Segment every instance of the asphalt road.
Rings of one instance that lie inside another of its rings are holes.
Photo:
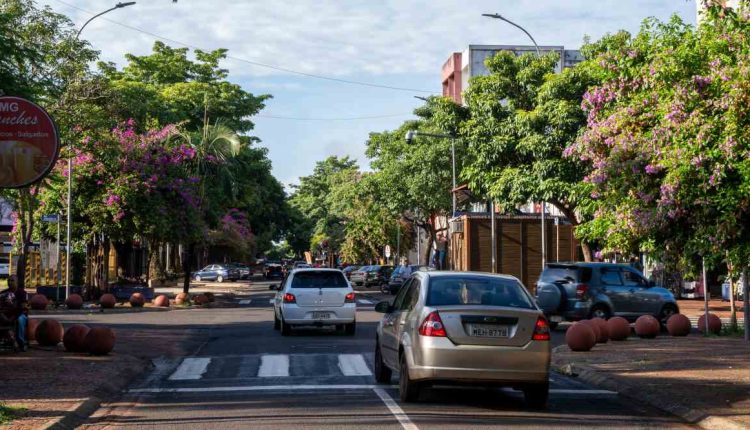
[[[358,324],[356,336],[348,336],[327,330],[299,330],[287,338],[272,329],[271,293],[267,283],[260,283],[236,297],[236,308],[203,310],[191,317],[189,312],[173,312],[174,318],[207,318],[209,311],[211,322],[207,339],[188,357],[157,361],[153,372],[132,385],[121,401],[94,416],[92,427],[140,428],[289,429],[399,429],[546,428],[688,428],[676,418],[618,397],[616,393],[598,390],[561,375],[553,374],[549,407],[542,411],[529,410],[524,404],[520,393],[509,390],[462,388],[437,388],[428,390],[418,404],[399,404],[396,373],[390,385],[377,385],[372,376],[375,326],[380,316],[373,311],[374,303],[390,297],[368,290],[358,295]],[[552,343],[563,342],[562,332],[555,332]]]

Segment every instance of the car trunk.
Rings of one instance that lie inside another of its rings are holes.
[[[303,307],[318,307],[322,306],[329,307],[329,306],[333,307],[342,306],[345,301],[345,297],[348,291],[346,288],[302,288],[298,289],[294,289],[292,293],[295,295],[298,306]]]
[[[533,333],[539,314],[538,310],[491,306],[446,306],[437,308],[448,337],[454,343],[460,345],[520,346],[526,345],[532,338]]]

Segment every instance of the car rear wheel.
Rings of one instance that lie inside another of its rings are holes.
[[[356,332],[356,322],[352,322],[354,323],[346,324],[344,330],[346,335],[349,336],[354,336]]]
[[[402,353],[400,360],[399,373],[399,389],[400,401],[408,403],[418,400],[421,389],[419,383],[411,380],[408,371],[408,365],[405,357]]]
[[[590,316],[592,318],[601,318],[606,320],[610,318],[611,317],[611,313],[609,309],[605,306],[603,305],[596,305],[591,309]]]
[[[274,324],[273,326],[274,330],[278,330],[281,328],[281,324],[275,312],[274,313]]]
[[[380,285],[380,289],[381,293],[385,294],[390,293],[390,289],[388,283],[384,283]]]
[[[525,401],[528,406],[535,409],[541,409],[546,407],[548,399],[549,393],[549,383],[545,383],[541,384],[537,384],[531,385],[523,389]]]
[[[677,307],[671,304],[667,304],[662,307],[659,316],[659,320],[662,326],[662,327],[666,327],[667,322],[670,317],[675,314],[679,313]]]
[[[196,282],[201,282],[201,276],[197,275],[196,274],[195,278],[194,278]]]
[[[392,375],[391,369],[387,367],[382,358],[380,344],[379,346],[379,341],[376,341],[375,353],[374,364],[374,368],[375,378],[377,382],[383,384],[390,383]]]
[[[280,327],[281,335],[284,336],[289,336],[291,333],[291,326],[284,321],[283,316],[280,322]]]
[[[216,280],[218,281],[216,282],[222,283],[224,280],[223,276],[219,275]]]

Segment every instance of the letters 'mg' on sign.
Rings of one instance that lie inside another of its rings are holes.
[[[28,186],[37,182],[44,178],[52,168],[57,160],[59,151],[59,138],[55,124],[47,112],[39,106],[27,100],[18,97],[2,96],[0,100],[0,188],[19,188]]]

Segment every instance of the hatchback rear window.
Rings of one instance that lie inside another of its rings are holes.
[[[467,305],[498,306],[533,309],[534,305],[528,296],[523,290],[523,286],[516,281],[503,279],[454,277],[431,278],[428,290],[427,306]]]
[[[572,282],[578,282],[579,276],[578,267],[562,266],[549,266],[541,273],[541,280],[545,282],[567,281]]]
[[[293,278],[291,288],[348,288],[348,283],[342,273],[329,271],[312,271],[310,272],[304,272],[296,273]]]

